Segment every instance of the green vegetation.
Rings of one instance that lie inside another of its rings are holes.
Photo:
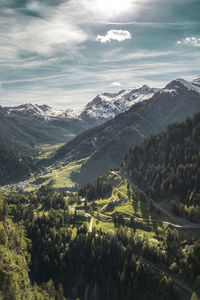
[[[30,271],[28,276],[28,268],[26,262],[26,277],[31,279],[28,291],[33,294],[44,295],[51,293],[52,299],[77,299],[86,299],[93,299],[94,292],[99,298],[112,299],[130,299],[131,295],[137,295],[135,300],[146,299],[147,295],[149,299],[166,299],[166,295],[172,299],[189,299],[193,291],[199,294],[198,282],[199,270],[197,266],[199,243],[198,238],[193,239],[192,235],[183,236],[175,229],[171,229],[167,224],[151,222],[151,217],[162,216],[148,202],[144,193],[134,190],[126,180],[115,174],[109,173],[104,177],[100,178],[97,182],[101,182],[104,187],[104,181],[113,188],[103,199],[98,199],[94,189],[99,186],[95,183],[88,185],[93,191],[96,198],[88,200],[74,193],[67,197],[52,188],[44,186],[35,191],[18,194],[13,193],[6,198],[9,205],[9,211],[17,225],[12,224],[23,237],[24,245],[33,244],[22,254],[26,255],[23,265],[24,267],[26,260],[32,261],[29,265]],[[149,213],[149,223],[135,218],[148,217]],[[0,211],[8,211],[8,206],[4,206]],[[177,282],[181,282],[181,289],[176,288]],[[111,201],[114,197],[118,201],[113,205]],[[91,215],[93,216],[92,228],[90,229]],[[10,265],[11,261],[5,260],[6,266]],[[27,238],[24,238],[24,229],[27,233]],[[2,240],[7,240],[2,233]],[[19,287],[24,289],[24,294],[26,291],[25,287]]]
[[[200,223],[200,171],[199,167],[200,155],[200,114],[196,114],[193,119],[189,118],[183,123],[179,123],[172,125],[164,132],[148,139],[142,144],[130,150],[123,160],[122,165],[123,168],[130,177],[151,196],[156,199],[170,197],[178,199],[177,201],[174,201],[173,210],[177,215],[188,219],[192,222]]]
[[[87,184],[81,187],[78,195],[84,197],[85,201],[74,207],[85,209],[87,212],[88,207],[92,206],[94,211],[93,215],[95,219],[96,228],[100,229],[105,232],[109,230],[114,230],[114,223],[118,222],[122,225],[127,225],[132,227],[129,223],[135,223],[135,230],[144,234],[149,237],[160,238],[165,235],[165,229],[169,225],[163,222],[171,222],[177,224],[177,222],[173,220],[165,214],[152,206],[150,202],[147,199],[144,193],[134,190],[129,183],[118,174],[116,173],[108,172],[104,177],[100,177],[95,182]],[[104,194],[103,198],[98,198],[98,192],[100,197],[103,189],[107,188],[108,192]],[[154,222],[153,220],[162,220],[159,222]],[[102,189],[98,188],[101,182]],[[93,195],[93,199],[91,195]]]
[[[45,169],[45,173],[42,175],[33,179],[33,177],[30,182],[38,184],[42,183],[43,184],[48,184],[54,187],[54,188],[61,189],[74,188],[76,184],[76,183],[72,175],[77,174],[79,173],[82,165],[86,160],[87,159],[85,159],[74,162],[72,162],[66,165],[62,165],[62,164],[51,167]]]
[[[34,291],[40,292],[40,288],[45,287],[46,292],[50,291],[53,299],[63,299],[63,293],[69,299],[84,299],[87,292],[87,299],[92,299],[94,292],[101,298],[110,299],[130,299],[131,294],[137,294],[136,299],[146,299],[147,295],[152,300],[159,296],[159,299],[165,299],[165,294],[166,290],[172,299],[178,299],[178,293],[169,277],[164,274],[155,272],[147,265],[135,256],[134,252],[141,247],[141,237],[134,235],[133,231],[129,229],[129,235],[122,229],[117,230],[115,234],[108,234],[93,229],[91,233],[87,233],[87,227],[85,224],[85,217],[75,213],[71,214],[68,208],[69,202],[75,203],[81,200],[77,195],[70,198],[65,199],[62,194],[46,187],[43,187],[36,192],[10,196],[7,200],[15,222],[23,222],[26,229],[28,238],[31,240],[32,246],[30,251],[31,255],[30,276],[31,280],[38,282],[34,286]],[[29,292],[33,292],[32,284]],[[76,232],[72,229],[76,225]],[[48,282],[45,286],[42,282]],[[57,292],[54,285],[58,287]],[[50,284],[51,288],[47,289]],[[131,249],[135,249],[133,253]],[[152,287],[156,287],[156,291]],[[29,299],[27,295],[25,299]]]
[[[48,158],[55,152],[53,151],[59,150],[57,149],[65,144],[63,143],[60,143],[56,144],[41,144],[36,146],[35,148],[37,152],[37,156],[35,158],[37,159],[41,159]],[[75,135],[71,135],[72,138]]]
[[[21,222],[14,224],[8,216],[9,208],[5,200],[0,200],[0,299],[5,300],[15,300],[28,299],[26,300],[37,299],[43,300],[50,299],[63,300],[65,299],[63,295],[61,285],[57,292],[54,286],[54,284],[50,279],[47,283],[43,283],[40,287],[35,283],[31,285],[28,273],[29,269],[28,265],[30,262],[31,257],[29,252],[30,246],[30,240],[26,238],[25,233],[25,229]]]
[[[14,151],[8,148],[4,148],[1,144],[0,147],[0,180],[1,184],[5,184],[16,180],[22,180],[29,176],[31,172],[31,170],[37,170],[33,165],[33,159],[29,157],[24,155],[20,155]]]
[[[41,156],[43,154],[45,159],[54,149],[48,149],[49,154],[45,155],[41,150],[48,144],[55,145],[59,143],[65,143],[74,137],[74,133],[67,128],[61,126],[64,124],[54,125],[50,122],[29,115],[25,113],[20,113],[17,115],[9,115],[6,110],[0,107],[0,184],[6,184],[23,180],[28,178],[31,174],[39,171],[39,167],[35,163],[35,157],[38,156],[38,150]]]

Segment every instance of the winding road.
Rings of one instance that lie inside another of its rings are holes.
[[[92,232],[93,221],[94,219],[92,215],[91,218],[89,228],[89,232]]]
[[[172,226],[172,227],[188,229],[200,229],[200,224],[192,223],[187,220],[184,219],[176,216],[171,213],[164,208],[158,203],[157,203],[148,197],[147,196],[147,200],[152,203],[153,206],[164,213],[173,220],[180,224],[176,224],[159,219],[151,219],[139,218],[135,217],[136,221],[137,219],[139,220],[149,222],[160,222],[168,224]],[[109,172],[115,176],[122,177],[127,180],[130,185],[135,189],[139,191],[141,191],[137,186],[133,184],[131,180],[122,172],[120,171],[118,172],[114,171]]]

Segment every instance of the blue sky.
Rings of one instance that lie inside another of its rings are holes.
[[[181,77],[189,80],[200,75],[200,1],[186,0],[88,0],[45,0],[41,1],[27,0],[0,0],[0,105],[15,105],[28,102],[40,104],[48,104],[55,107],[64,108],[68,107],[75,108],[82,107],[98,93],[123,89],[144,84],[148,84],[153,87],[161,87],[175,78]]]

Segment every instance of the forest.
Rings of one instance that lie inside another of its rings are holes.
[[[174,199],[174,205],[173,210],[177,215],[188,219],[192,222],[200,223],[200,169],[199,165],[200,157],[200,112],[192,118],[187,118],[186,122],[171,124],[167,130],[159,134],[153,136],[145,140],[142,144],[130,149],[129,153],[126,154],[121,164],[122,168],[131,179],[151,197],[154,199],[161,199],[170,198]]]
[[[69,203],[73,203],[77,196],[72,196],[66,201],[62,194],[48,187],[42,187],[38,191],[29,193],[15,194],[9,196],[1,202],[0,211],[1,224],[0,239],[1,264],[0,269],[1,285],[0,289],[2,299],[23,299],[22,296],[28,299],[84,299],[131,299],[133,294],[135,299],[175,299],[179,300],[182,293],[176,286],[171,277],[178,275],[185,280],[188,280],[195,291],[200,292],[199,288],[200,268],[199,264],[200,240],[194,239],[183,241],[177,230],[169,227],[162,242],[156,244],[149,241],[147,237],[137,233],[132,225],[117,226],[114,234],[103,232],[94,228],[90,233],[85,222],[85,217],[70,214]],[[166,273],[158,271],[153,264],[158,264],[168,271]],[[135,196],[140,197],[142,202],[145,194],[136,192]],[[74,225],[77,229],[74,235]]]

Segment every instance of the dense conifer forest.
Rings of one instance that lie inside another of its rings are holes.
[[[200,159],[200,114],[198,113],[192,118],[188,118],[184,123],[177,123],[169,126],[167,130],[162,133],[153,136],[140,145],[133,148],[126,154],[122,163],[122,167],[134,182],[151,196],[155,199],[168,198],[174,199],[174,212],[179,216],[186,217],[192,222],[200,223],[200,169],[199,165]]]
[[[177,275],[188,281],[199,292],[199,266],[200,240],[183,241],[179,235],[178,231],[169,227],[162,242],[157,244],[153,243],[143,236],[135,232],[135,227],[130,224],[124,226],[116,225],[116,234],[108,234],[94,228],[90,233],[84,222],[88,219],[75,214],[71,215],[69,209],[69,204],[79,199],[78,195],[72,196],[66,201],[62,194],[50,188],[43,187],[36,192],[8,196],[6,200],[1,201],[1,229],[0,233],[1,264],[1,287],[2,299],[22,299],[22,295],[28,299],[68,299],[131,299],[134,294],[134,299],[180,299],[181,292],[167,273]],[[164,273],[157,270],[154,264],[158,264],[168,271]],[[134,192],[134,197],[141,197],[141,201],[145,201],[143,193]],[[75,235],[73,230],[75,225],[77,230]],[[13,216],[13,222],[8,216]],[[117,222],[113,216],[113,222]]]

